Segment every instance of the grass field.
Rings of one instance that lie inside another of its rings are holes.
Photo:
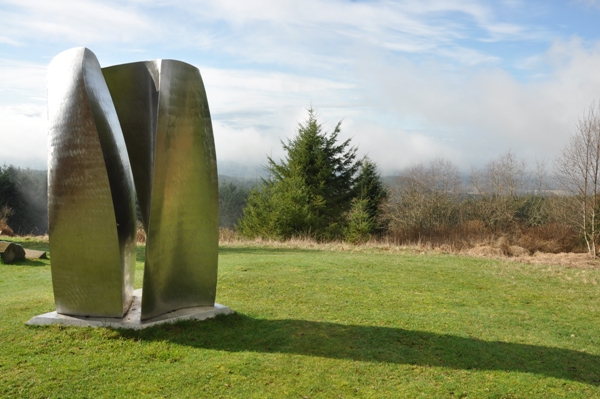
[[[49,261],[29,261],[19,265],[0,265],[0,397],[68,397],[355,398],[558,398],[600,398],[600,268],[570,269],[564,267],[531,265],[450,255],[391,254],[375,250],[339,251],[231,245],[220,249],[220,271],[217,301],[231,307],[238,313],[202,322],[185,322],[151,328],[141,332],[69,327],[31,327],[23,325],[31,316],[54,310]],[[141,286],[142,262],[138,262],[136,288]],[[47,244],[29,241],[22,245],[41,249]],[[139,248],[138,261],[143,260],[143,247]]]

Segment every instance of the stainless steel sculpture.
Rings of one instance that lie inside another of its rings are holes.
[[[218,238],[218,191],[216,159],[212,127],[206,94],[198,69],[188,64],[170,60],[161,60],[119,65],[101,70],[95,57],[88,49],[72,49],[57,56],[50,66],[49,83],[50,150],[49,175],[50,240],[53,282],[58,314],[121,317],[130,305],[135,256],[134,237],[135,227],[133,187],[134,181],[147,239],[142,300],[141,319],[146,320],[177,309],[214,305],[216,291]],[[117,299],[121,307],[115,312]]]
[[[82,47],[60,53],[50,64],[48,76],[49,160],[48,170],[49,186],[49,233],[52,258],[52,277],[57,313],[73,315],[122,317],[131,304],[135,266],[135,215],[134,186],[125,145],[116,113],[98,61],[92,52]]]
[[[141,318],[145,320],[176,309],[195,306],[213,306],[216,294],[218,245],[218,189],[216,159],[212,127],[206,94],[198,69],[186,63],[170,60],[159,60],[108,67],[102,70],[113,98],[129,151],[142,217],[147,235]]]

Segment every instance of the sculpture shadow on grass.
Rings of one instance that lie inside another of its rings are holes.
[[[42,261],[37,260],[25,259],[26,260],[22,260],[16,261],[5,265],[7,266],[28,266],[37,267],[48,266],[49,264]],[[2,263],[2,266],[6,264]]]
[[[146,329],[141,331],[118,330],[123,337],[136,340],[165,341],[197,348],[236,352],[283,353],[381,363],[402,364],[469,370],[494,370],[529,373],[600,386],[600,356],[573,350],[525,344],[483,341],[479,339],[386,327],[362,326],[288,319],[280,320],[257,319],[240,314],[235,314],[201,322],[190,321]]]

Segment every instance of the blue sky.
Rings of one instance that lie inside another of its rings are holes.
[[[92,49],[103,66],[150,59],[169,58],[188,62],[200,68],[209,98],[220,172],[255,175],[266,162],[266,155],[283,156],[279,140],[293,136],[298,123],[303,121],[310,105],[317,109],[326,130],[342,120],[342,133],[378,164],[383,174],[391,174],[407,166],[440,157],[451,160],[465,171],[509,150],[529,160],[552,159],[559,153],[584,111],[600,96],[600,1],[440,0],[435,1],[249,0],[241,1],[127,0],[114,1],[0,0],[0,163],[37,168],[46,168],[46,67],[53,57],[67,48],[82,46]]]

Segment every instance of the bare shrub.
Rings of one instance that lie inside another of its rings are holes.
[[[227,243],[236,241],[240,240],[238,235],[233,229],[225,227],[220,227],[219,230],[219,242],[222,243]]]
[[[523,159],[510,151],[488,162],[484,168],[471,170],[472,192],[463,189],[457,168],[447,161],[437,160],[427,165],[419,164],[407,169],[400,174],[391,190],[391,197],[386,206],[386,216],[391,221],[387,239],[397,244],[427,245],[453,251],[465,251],[470,250],[493,253],[499,256],[521,256],[539,251],[556,253],[581,250],[581,243],[574,228],[566,222],[569,213],[574,213],[570,206],[565,206],[565,201],[577,204],[572,198],[553,194],[549,188],[545,162],[536,162],[532,167]]]
[[[142,222],[138,220],[137,222],[136,231],[136,242],[139,244],[145,244],[146,242],[146,235]]]
[[[15,236],[14,232],[13,231],[7,223],[9,217],[13,215],[15,213],[14,212],[11,208],[6,205],[4,205],[0,210],[0,235],[11,236]]]
[[[562,187],[571,197],[564,200],[564,207],[568,210],[564,215],[570,225],[576,228],[584,238],[589,254],[596,258],[598,251],[599,222],[600,188],[600,103],[593,103],[588,110],[578,121],[575,132],[572,136],[555,163],[555,167],[557,178]]]
[[[525,159],[517,157],[512,151],[508,151],[497,158],[489,161],[483,169],[472,168],[471,181],[476,194],[476,199],[472,205],[472,217],[482,221],[488,230],[514,234],[516,229],[526,226],[532,226],[544,223],[546,217],[545,200],[542,194],[546,184],[545,162],[537,162],[535,171],[531,170]]]
[[[425,237],[430,238],[440,234],[445,235],[449,229],[460,224],[459,195],[461,191],[461,182],[458,168],[448,160],[436,159],[427,165],[421,164],[415,165],[402,172],[397,178],[394,186],[391,190],[391,196],[385,207],[385,215],[390,222],[390,235],[400,241],[413,240],[419,240]]]
[[[551,222],[538,226],[534,226],[527,229],[523,230],[518,238],[517,243],[531,253],[539,252],[550,253],[573,252],[577,252],[582,249],[578,242],[577,236],[577,231],[572,227],[562,223]]]

